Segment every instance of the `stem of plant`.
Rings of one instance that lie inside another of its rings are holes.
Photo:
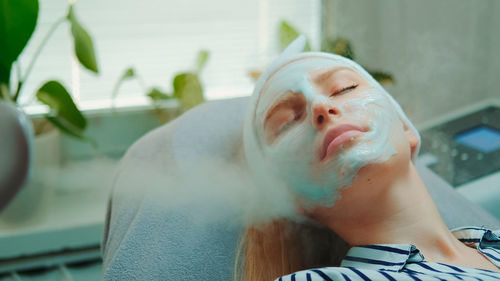
[[[10,97],[8,88],[7,84],[3,83],[1,83],[0,86],[0,93],[4,100],[10,102],[12,101],[11,97]]]
[[[123,75],[116,83],[112,91],[111,100],[111,106],[113,113],[115,110],[115,100],[118,94],[118,90],[124,80]]]
[[[18,92],[17,89],[20,89],[21,85],[22,85],[20,81],[21,81],[21,70],[20,61],[18,60],[16,61],[15,62],[15,66],[17,77],[16,93]],[[14,99],[15,103],[17,101],[17,97],[15,101]],[[8,89],[11,90],[13,89]]]
[[[60,25],[68,19],[65,15],[64,17],[62,17],[53,24],[43,39],[41,43],[38,47],[36,51],[29,64],[25,74],[18,82],[18,86],[16,90],[16,92],[13,97],[14,102],[17,102],[19,95],[21,91],[22,87],[26,81],[37,59],[41,52],[41,51],[48,41],[48,40],[52,35],[54,32],[58,27]]]
[[[143,92],[146,92],[146,87],[144,81],[143,81],[141,76],[136,73],[133,77],[125,78],[125,76],[121,76],[119,80],[116,83],[112,91],[111,100],[112,105],[111,106],[112,110],[115,111],[115,105],[116,97],[117,97],[119,93],[119,89],[125,80],[135,79],[137,80],[140,87],[142,88]]]

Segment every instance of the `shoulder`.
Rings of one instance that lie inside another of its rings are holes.
[[[453,229],[451,231],[455,237],[459,239],[480,239],[484,237],[482,236],[493,236],[497,237],[500,236],[500,230],[493,230],[483,227],[467,226],[465,227],[461,227]]]

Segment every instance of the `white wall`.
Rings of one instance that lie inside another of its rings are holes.
[[[441,114],[490,97],[500,97],[497,85],[500,81],[500,1],[492,0],[421,0],[417,1],[407,0],[324,0],[324,31],[328,34],[345,36],[352,40],[357,61],[367,67],[380,69],[392,73],[396,80],[396,85],[386,87],[401,104],[412,120],[419,123]]]

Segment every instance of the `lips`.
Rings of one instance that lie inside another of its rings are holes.
[[[358,136],[364,133],[364,130],[357,126],[349,124],[342,124],[331,129],[327,131],[324,138],[322,148],[320,155],[321,155],[320,160],[327,158],[342,144],[349,141],[354,137]]]

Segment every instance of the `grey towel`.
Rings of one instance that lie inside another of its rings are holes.
[[[103,244],[104,272],[104,280],[232,280],[235,252],[241,230],[236,224],[226,223],[222,220],[215,220],[211,223],[201,223],[191,216],[192,208],[197,208],[195,212],[209,212],[222,206],[215,204],[208,204],[201,206],[180,206],[176,209],[165,205],[158,198],[158,189],[145,188],[149,183],[145,181],[132,182],[134,178],[144,178],[144,168],[153,167],[171,175],[197,176],[188,174],[192,162],[204,157],[228,161],[235,157],[235,144],[240,141],[242,124],[248,98],[228,100],[206,103],[188,112],[176,120],[148,134],[132,146],[123,159],[117,173],[110,201]],[[417,167],[438,207],[445,222],[451,228],[468,225],[476,225],[496,229],[500,229],[500,223],[487,213],[458,194],[445,182],[417,162]],[[165,188],[170,188],[169,184],[176,185],[175,181],[171,183],[165,183]]]

